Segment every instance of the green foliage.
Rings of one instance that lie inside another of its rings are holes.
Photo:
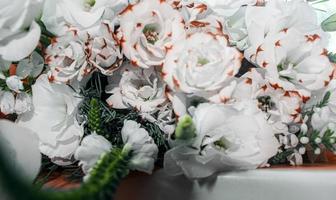
[[[336,31],[336,13],[332,15],[322,22],[321,25],[322,29],[327,32],[331,32]]]
[[[331,95],[331,92],[329,91],[327,92],[326,93],[323,98],[321,102],[318,103],[317,107],[321,108],[327,106],[328,103]]]
[[[287,159],[287,157],[291,155],[291,154],[295,152],[294,151],[293,149],[286,149],[284,150],[273,157],[269,160],[269,162],[271,165],[275,165],[284,164],[288,162]]]
[[[177,139],[184,140],[188,140],[194,138],[196,135],[196,128],[191,117],[188,115],[184,115],[179,121],[176,128],[175,134],[175,138]]]
[[[329,53],[328,55],[329,59],[332,63],[336,63],[336,53]]]
[[[95,133],[100,134],[102,133],[101,124],[101,107],[99,102],[97,99],[93,98],[90,102],[90,108],[88,112],[88,127],[91,132],[97,132]]]
[[[109,200],[113,198],[118,185],[123,178],[128,175],[129,171],[128,164],[131,158],[131,152],[126,151],[116,148],[103,156],[103,157],[96,165],[93,169],[88,180],[78,189],[66,191],[39,191],[38,188],[33,188],[14,172],[5,160],[4,156],[0,153],[0,170],[1,184],[3,188],[13,199],[18,200],[84,200],[82,199],[91,200]]]
[[[331,151],[335,152],[336,150],[335,146],[336,140],[336,136],[334,131],[329,129],[328,130],[327,129],[323,135],[322,139],[322,143],[325,147],[326,148]]]

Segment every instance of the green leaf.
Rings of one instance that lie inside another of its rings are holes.
[[[329,17],[324,21],[321,24],[322,29],[327,32],[331,32],[336,31],[336,13],[334,14]]]

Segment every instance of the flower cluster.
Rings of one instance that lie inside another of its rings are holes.
[[[190,178],[205,178],[221,171],[249,169],[268,166],[273,163],[287,162],[297,166],[304,162],[303,155],[307,154],[313,161],[326,150],[336,152],[336,80],[335,47],[329,44],[335,41],[335,35],[327,32],[336,29],[324,20],[331,20],[319,13],[323,8],[304,0],[225,0],[118,0],[52,1],[32,0],[28,1],[17,0],[1,9],[0,35],[0,111],[5,114],[17,113],[17,124],[32,130],[39,136],[41,152],[57,165],[68,165],[78,162],[87,175],[101,158],[115,148],[122,148],[124,152],[131,152],[130,169],[151,173],[156,162],[163,164],[166,171],[172,175],[184,174]],[[12,9],[20,10],[17,15],[11,15]],[[40,20],[34,18],[42,13]]]

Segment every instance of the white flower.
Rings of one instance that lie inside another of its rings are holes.
[[[152,66],[161,66],[166,57],[167,52],[169,52],[175,43],[180,41],[181,38],[184,38],[185,33],[184,28],[184,22],[178,11],[174,10],[169,4],[164,1],[162,2],[155,0],[147,0],[133,5],[131,4],[122,12],[120,22],[120,41],[122,46],[123,52],[128,59],[131,60],[132,64],[143,68],[148,68]]]
[[[170,0],[168,1],[167,1],[173,8],[179,11],[182,15],[186,23],[189,23],[193,21],[198,21],[196,20],[202,19],[212,13],[211,12],[209,6],[202,2],[193,0]]]
[[[220,0],[202,0],[205,2],[218,14],[225,17],[230,16],[232,16],[238,10],[243,6],[250,5],[262,5],[264,2],[264,0],[224,0],[226,1]]]
[[[32,110],[32,99],[30,95],[24,92],[20,93],[19,92],[16,96],[14,110],[15,108],[15,113],[19,114],[19,115],[27,112]]]
[[[241,54],[234,48],[228,47],[228,43],[224,36],[220,35],[214,35],[210,33],[206,33],[198,32],[190,35],[184,40],[174,46],[171,51],[169,51],[162,70],[163,77],[169,86],[173,91],[173,97],[170,97],[173,102],[175,111],[179,115],[183,115],[186,110],[183,105],[179,106],[177,102],[183,102],[183,96],[175,93],[180,93],[198,96],[217,103],[226,102],[229,98],[234,86],[233,80],[241,65]]]
[[[193,119],[197,131],[197,135],[192,144],[178,146],[165,154],[165,169],[169,174],[176,175],[183,173],[190,178],[204,178],[212,175],[216,173],[228,170],[237,170],[254,169],[262,166],[266,166],[268,160],[277,153],[279,144],[274,135],[274,128],[267,122],[264,114],[259,111],[252,111],[251,108],[239,110],[229,105],[202,104],[197,107]]]
[[[0,111],[5,115],[14,113],[15,99],[14,94],[13,96],[12,92],[4,91],[0,91]]]
[[[140,128],[141,125],[134,121],[125,120],[124,126],[121,131],[123,141],[125,145],[124,149],[132,151],[132,158],[130,162],[130,168],[134,170],[145,172],[150,174],[154,168],[154,163],[157,157],[158,152],[158,148],[151,137],[150,137],[148,133],[144,128]]]
[[[114,71],[118,69],[122,62],[123,56],[120,51],[121,51],[120,46],[116,40],[115,42],[114,28],[114,24],[104,21],[99,27],[99,28],[96,32],[91,34],[88,40],[89,40],[86,49],[88,49],[89,53],[88,59],[90,64],[99,69],[103,74],[108,75],[112,75]]]
[[[290,91],[286,91],[282,89],[272,87],[265,79],[263,75],[259,73],[260,69],[251,69],[251,70],[238,79],[238,83],[232,94],[232,99],[236,102],[248,101],[255,100],[260,110],[268,114],[270,120],[274,122],[278,122],[280,121],[287,124],[292,123],[297,123],[301,121],[301,110],[303,103],[302,97],[298,92]]]
[[[39,26],[34,20],[40,13],[43,4],[43,0],[2,0],[0,3],[0,57],[6,60],[13,61],[18,61],[26,57],[33,52],[39,41],[41,31]]]
[[[10,75],[7,79],[6,77],[6,83],[9,89],[15,92],[19,92],[19,91],[24,89],[23,84],[20,77],[19,77],[15,75],[11,76]]]
[[[50,83],[46,75],[41,75],[36,81],[36,82],[32,87],[34,110],[18,117],[18,124],[28,128],[35,132],[39,136],[40,142],[40,151],[51,159],[55,163],[59,165],[66,165],[74,162],[73,155],[79,144],[82,136],[84,132],[82,128],[78,123],[75,117],[77,106],[81,99],[67,86]]]
[[[266,79],[275,87],[281,88],[287,91],[296,91],[309,98],[309,92],[321,89],[327,85],[332,77],[333,68],[327,56],[327,52],[325,48],[329,39],[317,23],[317,19],[315,14],[311,7],[305,2],[300,0],[296,1],[289,1],[276,0],[268,2],[265,7],[249,7],[246,16],[250,46],[245,52],[245,57],[265,70],[266,74]]]
[[[151,112],[156,111],[160,106],[164,104],[167,100],[165,96],[165,86],[162,81],[157,71],[153,68],[147,69],[137,68],[131,65],[125,65],[120,72],[121,76],[122,76],[119,82],[115,83],[112,82],[110,86],[107,86],[113,89],[107,91],[107,93],[112,93],[111,97],[107,99],[107,102],[111,107],[119,109],[126,109],[133,108],[137,109],[140,113]],[[116,78],[112,77],[112,81],[118,80]]]
[[[94,167],[96,163],[102,156],[103,155],[108,152],[112,149],[112,147],[111,143],[102,136],[98,135],[95,133],[92,134],[87,136],[83,138],[81,144],[77,149],[74,155],[75,159],[80,161],[79,164],[82,168],[84,173],[88,174],[93,167]]]
[[[49,79],[52,81],[66,83],[73,79],[77,78],[78,81],[82,80],[83,76],[88,74],[91,70],[86,60],[85,45],[84,45],[87,35],[79,35],[77,30],[67,32],[64,36],[56,38],[56,41],[49,46],[46,50],[46,64],[48,64],[50,68],[50,75]]]
[[[83,0],[79,1],[57,0],[46,0],[44,7],[42,19],[48,30],[55,34],[59,36],[63,35],[68,29],[68,27],[76,27],[82,30],[93,28],[97,25],[99,26],[101,22],[106,19],[110,20],[115,18],[123,8],[125,8],[128,2],[127,0]]]
[[[39,140],[35,133],[28,129],[20,127],[12,122],[1,120],[0,123],[1,152],[7,158],[6,162],[15,170],[12,172],[23,173],[30,182],[34,181],[40,171],[41,163],[41,155],[38,148],[38,144]]]

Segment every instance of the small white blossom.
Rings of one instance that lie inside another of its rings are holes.
[[[140,128],[141,125],[134,121],[125,120],[124,125],[121,131],[122,138],[125,145],[124,150],[132,151],[133,156],[130,162],[130,169],[137,170],[151,174],[154,168],[154,163],[157,157],[158,152],[158,148],[151,137],[150,137],[148,133],[144,128]]]
[[[6,83],[9,89],[15,92],[19,92],[19,91],[24,89],[23,84],[20,77],[19,77],[15,75],[11,76],[10,76],[6,79]]]
[[[86,174],[90,173],[90,170],[94,167],[96,163],[105,153],[109,152],[112,148],[112,147],[111,143],[102,136],[95,134],[97,133],[93,133],[83,138],[81,144],[77,149],[74,155],[75,159],[80,161],[79,164],[82,168],[83,172]]]

